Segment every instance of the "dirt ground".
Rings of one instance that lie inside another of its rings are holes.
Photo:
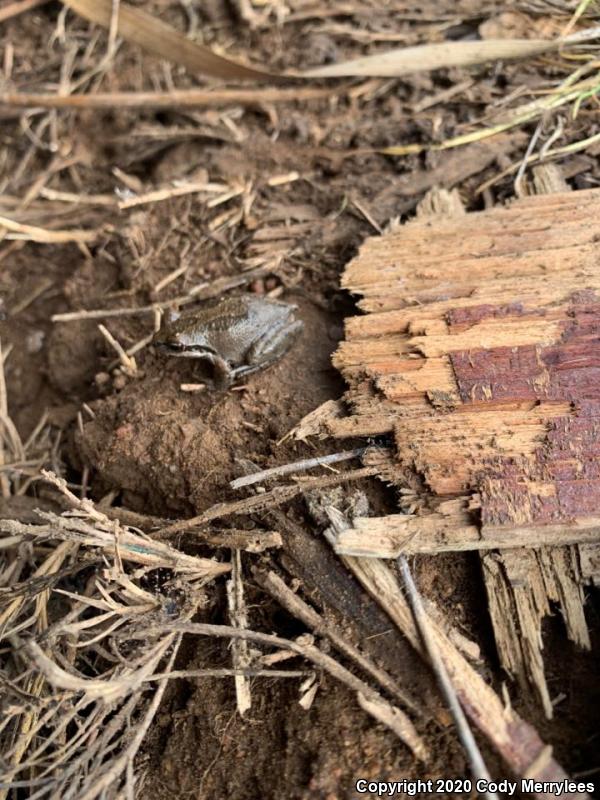
[[[430,185],[456,186],[469,210],[502,202],[514,192],[510,177],[477,194],[475,189],[524,153],[533,125],[460,150],[392,158],[372,149],[412,141],[440,141],[458,133],[520,87],[543,86],[568,74],[567,64],[552,58],[383,80],[336,82],[327,99],[185,111],[124,110],[38,111],[27,116],[3,105],[0,212],[9,216],[19,199],[31,225],[60,219],[60,228],[104,228],[95,244],[38,244],[17,239],[0,243],[0,290],[7,318],[1,323],[10,413],[24,441],[47,410],[53,438],[52,467],[95,500],[171,520],[198,514],[215,503],[240,497],[227,484],[253,466],[260,469],[342,449],[339,442],[281,440],[300,419],[326,400],[340,398],[345,386],[329,361],[348,315],[357,313],[353,301],[338,288],[341,271],[363,240],[396,219],[408,219]],[[429,717],[418,726],[433,754],[430,763],[420,766],[396,737],[360,710],[350,690],[324,675],[311,709],[300,709],[297,681],[258,677],[252,680],[252,709],[243,720],[238,716],[232,679],[210,678],[172,682],[138,760],[142,798],[321,798],[327,800],[355,798],[355,779],[450,778],[469,774],[464,754],[442,707],[426,667],[391,637],[386,665],[396,662],[396,678],[422,701]],[[271,21],[252,30],[231,2],[181,3],[156,0],[143,6],[185,31],[188,5],[197,13],[205,42],[249,55],[276,70],[316,66],[398,45],[480,36],[483,23],[507,30],[526,18],[540,35],[551,23],[537,4],[484,2],[354,3],[324,15],[316,4],[296,3],[284,25]],[[137,373],[130,377],[115,366],[115,354],[97,328],[100,321],[125,348],[153,333],[152,313],[52,323],[53,313],[139,306],[186,295],[192,287],[229,279],[259,267],[263,272],[229,291],[271,294],[296,304],[305,328],[299,341],[281,361],[232,390],[188,392],[181,385],[198,383],[198,365],[191,360],[168,359],[149,345],[136,354]],[[546,721],[535,701],[498,669],[478,560],[469,554],[416,559],[414,567],[421,591],[482,648],[486,677],[499,689],[504,681],[514,706],[534,725],[570,775],[598,770],[598,592],[591,589],[587,609],[595,648],[584,654],[567,642],[560,618],[551,618],[545,632],[545,660],[556,705],[555,719]],[[60,4],[52,2],[3,24],[0,37],[12,45],[10,74],[5,83],[22,91],[55,90],[67,57],[74,59],[73,82],[101,60],[107,40],[101,33],[89,53],[90,26],[70,12],[63,21]],[[182,71],[123,43],[107,68],[84,83],[91,92],[190,87],[196,83]],[[320,599],[298,567],[298,551],[285,541],[281,552],[244,556],[251,628],[292,638],[305,629],[253,583],[251,567],[274,563],[288,580],[304,581],[305,596]],[[192,179],[241,188],[236,196],[211,208],[205,196],[187,195],[120,211],[111,206],[61,203],[48,191],[124,197],[173,181]],[[183,646],[176,666],[189,669],[229,663],[228,645],[210,640],[191,640]],[[579,153],[561,160],[562,171],[574,189],[598,185],[600,173],[594,153]],[[359,484],[377,511],[395,510],[395,494],[373,478]],[[227,622],[224,588],[218,583],[208,590],[202,620]],[[284,519],[320,540],[301,498],[283,506]],[[574,140],[598,131],[598,119],[585,107],[566,135]],[[465,88],[445,103],[417,111],[423,100],[465,82]],[[506,776],[496,756],[480,742],[493,775]],[[236,519],[236,527],[265,527],[264,517]],[[215,553],[181,537],[178,544],[190,552]],[[160,282],[184,263],[188,269],[161,289]],[[392,636],[380,619],[372,636]],[[343,620],[340,610],[325,605],[326,613]]]

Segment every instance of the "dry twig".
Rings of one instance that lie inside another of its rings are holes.
[[[73,242],[83,243],[95,241],[99,235],[99,231],[67,230],[49,230],[35,226],[22,224],[4,216],[0,216],[0,232],[3,228],[9,232],[5,235],[7,239],[20,239],[39,243],[52,244],[61,244]]]
[[[254,575],[256,582],[281,604],[286,610],[295,616],[312,629],[315,634],[328,638],[338,650],[378,682],[380,686],[392,695],[416,715],[422,717],[422,710],[398,685],[392,678],[357,648],[353,646],[333,624],[327,621],[290,589],[278,575],[271,571],[264,573],[254,569]]]
[[[198,301],[216,297],[229,290],[246,284],[271,272],[270,268],[262,266],[242,273],[218,279],[210,283],[204,282],[197,285],[184,295],[143,306],[108,309],[101,309],[85,310],[55,314],[51,317],[53,322],[66,322],[84,319],[96,319],[154,313],[158,310],[176,307],[182,307]]]
[[[49,2],[49,0],[15,0],[15,2],[10,3],[1,9],[0,10],[0,23],[8,20],[20,14],[24,13]]]
[[[230,620],[234,627],[244,629],[248,627],[247,609],[244,594],[241,553],[236,548],[232,551],[231,572],[231,579],[227,581],[227,597]],[[251,660],[247,640],[233,640],[232,645],[232,658],[234,670],[240,673],[235,675],[235,683],[237,706],[238,711],[241,717],[251,708],[252,701],[248,677],[242,672],[249,667]]]
[[[332,89],[301,87],[295,89],[273,88],[269,87],[260,89],[243,89],[175,90],[171,92],[121,92],[65,95],[53,94],[0,93],[0,106],[19,108],[52,108],[89,109],[125,108],[158,109],[195,108],[207,107],[214,108],[233,105],[259,106],[300,101],[321,100],[341,94],[344,90],[340,88]]]
[[[360,457],[366,452],[365,446],[348,451],[344,451],[332,454],[306,459],[267,469],[248,475],[243,476],[230,482],[230,487],[236,489],[269,479],[269,478],[286,475],[296,472],[307,470],[319,466],[325,466]]]
[[[456,725],[459,737],[467,754],[473,775],[479,780],[490,782],[491,778],[461,706],[443,661],[437,648],[434,637],[430,631],[430,623],[420,595],[415,584],[406,557],[400,556],[398,561],[408,594],[416,624],[437,679],[441,690],[450,709]],[[486,790],[481,794],[489,800],[498,800],[498,795],[494,792]]]
[[[369,713],[392,730],[412,751],[419,760],[426,761],[428,757],[427,749],[408,718],[401,710],[385,701],[382,696],[374,690],[370,686],[347,670],[333,658],[324,653],[312,643],[312,637],[305,636],[293,641],[243,628],[236,628],[228,626],[199,623],[175,623],[167,626],[162,630],[186,634],[245,640],[294,652],[306,658],[318,667],[325,670],[357,693],[357,698],[361,706]]]

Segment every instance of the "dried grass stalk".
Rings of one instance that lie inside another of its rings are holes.
[[[0,624],[3,646],[8,653],[3,669],[4,699],[0,738],[3,760],[0,766],[0,798],[6,798],[10,791],[25,790],[30,798],[64,798],[68,800],[135,796],[134,759],[159,705],[168,680],[179,675],[172,669],[182,635],[157,628],[167,622],[186,623],[204,601],[204,583],[231,569],[229,564],[190,556],[107,517],[91,501],[78,499],[55,474],[43,471],[40,475],[57,487],[72,508],[60,515],[41,511],[39,526],[10,519],[0,520]]]

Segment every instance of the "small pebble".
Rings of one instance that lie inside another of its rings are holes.
[[[26,349],[29,354],[34,354],[40,352],[43,347],[45,336],[45,332],[41,330],[33,330],[26,338]]]
[[[100,372],[95,375],[94,381],[99,388],[107,384],[110,380],[110,375],[106,372]]]
[[[257,279],[250,284],[250,289],[252,293],[259,295],[265,295],[265,285],[263,279]]]
[[[127,380],[126,376],[120,373],[114,377],[113,382],[113,387],[117,390],[122,390],[127,384]]]

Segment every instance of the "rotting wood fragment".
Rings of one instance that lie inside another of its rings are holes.
[[[380,518],[359,518],[339,536],[336,547],[341,555],[393,557],[401,553],[428,553],[472,549],[482,550],[488,595],[497,587],[491,609],[502,664],[523,683],[525,675],[536,688],[548,716],[552,709],[545,682],[541,649],[541,621],[554,601],[565,619],[568,634],[580,647],[590,647],[583,607],[582,582],[594,580],[593,552],[600,539],[598,443],[600,423],[600,189],[525,197],[505,207],[464,215],[450,193],[433,192],[422,216],[380,237],[369,238],[346,270],[342,284],[361,297],[359,304],[367,313],[349,320],[335,362],[350,385],[345,399],[353,412],[348,418],[328,421],[329,433],[341,437],[392,433],[396,447],[381,459],[380,476],[401,488],[400,507],[406,513]],[[520,565],[531,565],[531,572],[519,590]]]
[[[385,418],[396,439],[397,482],[441,498],[463,496],[470,524],[479,526],[483,537],[506,539],[502,546],[530,545],[531,529],[540,527],[538,542],[599,540],[596,499],[600,490],[599,448],[600,420],[600,243],[600,190],[524,198],[507,207],[447,219],[434,217],[414,221],[386,235],[368,240],[346,271],[343,284],[364,297],[360,304],[372,313],[348,321],[346,337],[334,359],[350,384],[348,399],[355,413],[337,431],[335,419],[330,424],[334,433],[371,435],[375,420]],[[462,510],[447,522],[457,528],[464,523]],[[562,525],[567,533],[552,532]]]
[[[539,550],[503,550],[501,557],[493,553],[485,555],[482,560],[490,610],[495,626],[495,637],[502,661],[526,689],[529,677],[524,670],[525,664],[533,675],[533,682],[537,688],[547,716],[552,717],[552,703],[545,680],[540,630],[543,617],[550,614],[550,600],[559,603],[563,613],[569,638],[579,645],[589,649],[590,641],[583,610],[583,592],[577,580],[579,571],[575,548],[549,547]]]
[[[395,558],[402,554],[430,554],[471,550],[487,551],[499,548],[513,549],[515,535],[527,537],[526,544],[519,544],[517,549],[574,544],[585,542],[596,542],[600,535],[600,518],[593,518],[591,527],[540,526],[485,529],[470,520],[469,511],[461,500],[448,500],[439,506],[438,511],[422,516],[415,514],[401,514],[370,518],[355,518],[353,527],[340,536],[336,549],[339,554],[386,558]]]

